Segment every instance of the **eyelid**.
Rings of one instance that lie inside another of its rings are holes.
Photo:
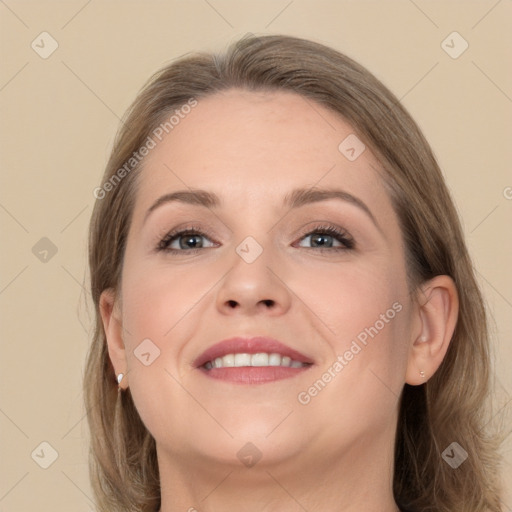
[[[341,234],[347,235],[347,239],[350,235],[346,229],[331,222],[323,220],[318,221],[313,221],[309,222],[305,227],[300,228],[295,236],[304,236],[312,233],[313,232],[321,231],[325,230],[330,231],[336,230],[335,231]]]

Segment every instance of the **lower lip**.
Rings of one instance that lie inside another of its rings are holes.
[[[242,384],[259,384],[281,380],[296,376],[310,368],[310,366],[295,368],[280,366],[269,366],[267,367],[238,367],[212,368],[208,370],[204,368],[201,369],[205,375],[211,378],[221,380]]]

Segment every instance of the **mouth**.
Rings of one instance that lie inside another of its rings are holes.
[[[243,384],[257,384],[275,381],[293,377],[307,370],[314,364],[311,358],[289,347],[274,339],[262,337],[254,337],[252,338],[233,338],[219,342],[208,349],[194,361],[194,365],[208,377]]]

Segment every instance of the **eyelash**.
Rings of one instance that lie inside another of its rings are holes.
[[[322,252],[337,252],[351,250],[355,248],[355,242],[351,236],[347,232],[332,225],[319,225],[301,234],[299,240],[311,235],[316,234],[333,236],[338,241],[343,244],[343,247],[333,247],[329,248],[315,247],[305,247],[305,249],[310,249]],[[208,249],[212,247],[205,248],[177,249],[170,249],[168,245],[175,239],[185,235],[197,235],[205,237],[213,242],[212,237],[206,230],[203,230],[193,225],[191,225],[181,229],[167,233],[159,242],[156,248],[156,252],[164,252],[176,255],[179,253],[195,253],[203,249]]]

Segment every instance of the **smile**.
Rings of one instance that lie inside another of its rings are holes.
[[[308,356],[275,339],[262,336],[256,336],[251,338],[243,337],[236,337],[224,340],[211,346],[195,359],[193,365],[209,378],[241,384],[259,384],[272,382],[296,376],[313,366],[313,360]]]

